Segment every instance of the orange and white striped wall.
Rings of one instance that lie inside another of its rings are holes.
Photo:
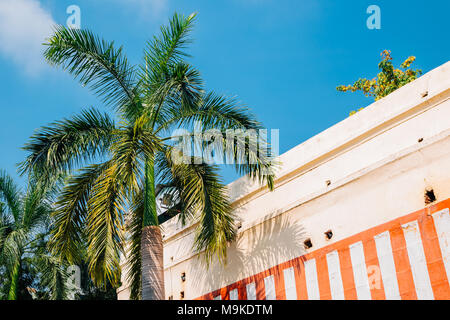
[[[281,264],[203,296],[199,299],[238,300],[380,300],[450,299],[450,199],[430,207],[386,223],[310,253]]]
[[[215,261],[207,267],[201,255],[192,251],[196,224],[181,227],[174,218],[163,224],[166,297],[170,299],[439,299],[449,299],[450,258],[449,254],[450,232],[450,114],[450,61],[350,117],[346,117],[346,110],[342,111],[344,120],[281,155],[273,192],[246,177],[239,179],[228,186],[231,200],[240,224],[236,242],[230,244],[226,266]],[[128,299],[125,269],[123,275],[124,284],[119,290],[119,299]],[[434,195],[433,201],[424,201],[427,190]],[[332,237],[325,236],[326,231],[331,231]],[[280,140],[284,130],[280,127]],[[305,247],[305,241],[313,246]]]

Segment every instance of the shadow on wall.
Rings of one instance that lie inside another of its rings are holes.
[[[282,263],[303,255],[306,253],[303,243],[307,237],[303,227],[296,222],[292,223],[287,216],[281,215],[268,220],[254,227],[239,234],[236,242],[230,245],[229,249],[227,262],[225,266],[221,265],[217,262],[207,267],[201,256],[197,256],[194,260],[189,271],[194,277],[195,281],[192,285],[195,290],[204,293],[216,290],[263,271]]]

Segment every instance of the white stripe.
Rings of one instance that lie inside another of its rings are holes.
[[[230,300],[239,300],[238,295],[238,289],[234,289],[230,291],[229,294]]]
[[[256,288],[255,283],[249,283],[251,284],[247,284],[246,288],[247,294],[247,300],[256,300]]]
[[[305,269],[305,274],[307,290],[308,298],[310,300],[320,300],[320,294],[318,285],[318,281],[316,267],[316,263],[315,259],[313,259],[305,261],[304,265]]]
[[[286,296],[286,300],[297,300],[297,295],[295,277],[294,271],[293,267],[286,269],[283,271],[284,275],[285,291]]]
[[[423,246],[422,244],[418,222],[414,220],[414,222],[409,223],[402,226],[406,242],[407,250],[412,272],[414,282],[418,299],[421,300],[432,300],[434,297],[429,277]]]
[[[350,254],[355,284],[358,300],[371,300],[371,295],[368,277],[367,271],[367,267],[365,262],[365,258],[363,244],[362,242],[358,242],[349,246],[350,250]]]
[[[447,274],[447,278],[450,282],[450,221],[449,208],[435,213],[432,215],[433,217],[438,237],[442,255],[443,261]]]
[[[266,300],[276,300],[275,286],[274,279],[273,275],[267,276],[269,277],[264,278]]]
[[[344,290],[342,280],[341,274],[340,267],[339,255],[337,251],[333,251],[326,255],[327,260],[329,277],[330,283],[331,295],[333,300],[345,300]]]
[[[389,230],[374,237],[376,246],[377,253],[385,294],[387,300],[401,300],[396,273],[395,265],[391,243]]]

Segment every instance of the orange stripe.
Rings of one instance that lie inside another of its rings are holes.
[[[403,231],[400,225],[399,225],[392,230],[390,230],[391,242],[396,270],[400,294],[402,300],[417,300],[417,294],[416,294],[414,282],[410,266],[409,259],[406,247],[406,242],[404,236]]]
[[[227,287],[226,287],[224,288],[223,288],[220,290],[221,294],[221,299],[224,300],[229,300],[229,291]]]
[[[266,289],[264,283],[264,278],[268,276],[269,276],[269,271],[265,271],[265,272],[260,273],[256,276],[255,276],[256,296],[256,300],[266,300]]]
[[[328,265],[327,264],[326,255],[320,255],[322,256],[316,258],[316,264],[318,280],[320,295],[320,299],[323,300],[330,300],[332,299],[331,294],[331,292],[329,280]]]
[[[298,300],[306,300],[308,299],[306,282],[304,264],[304,259],[302,258],[297,258],[299,259],[295,259],[293,264],[294,270],[294,274],[296,283],[297,297]]]
[[[374,238],[370,238],[369,240],[363,242],[364,253],[366,266],[368,269],[371,265],[377,270],[375,274],[368,274],[369,284],[371,292],[371,296],[373,300],[386,300],[383,281],[382,281],[380,268],[377,253],[376,246]]]
[[[238,284],[238,294],[239,300],[247,300],[246,285],[246,281],[239,281]]]
[[[424,215],[422,219],[419,219],[419,226],[427,264],[429,276],[435,299],[440,300],[450,300],[450,286],[448,281],[444,263],[443,261],[438,237],[432,216]]]
[[[286,300],[285,287],[285,283],[283,271],[285,268],[289,268],[291,266],[287,265],[289,266],[285,266],[282,268],[281,266],[275,267],[274,276],[275,285],[276,297],[277,300]]]
[[[343,283],[345,299],[348,300],[357,300],[357,295],[354,281],[354,277],[349,248],[350,247],[346,247],[338,251],[339,255],[341,274]]]
[[[265,295],[265,289],[264,278],[270,274],[268,273],[270,272],[266,271],[255,276],[256,297],[256,300],[265,300],[266,296]]]

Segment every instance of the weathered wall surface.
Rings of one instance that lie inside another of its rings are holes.
[[[330,299],[397,299],[450,299],[450,216],[448,212],[450,192],[450,64],[447,63],[372,105],[280,156],[282,166],[277,175],[275,192],[272,192],[243,178],[229,185],[233,204],[242,222],[237,242],[230,247],[228,265],[213,264],[208,270],[200,257],[192,253],[193,227],[180,228],[173,220],[164,225],[165,243],[165,273],[167,298],[180,299],[182,291],[186,299],[204,298],[241,299]],[[437,200],[431,204],[426,204],[424,199],[425,189],[433,190]],[[128,294],[126,289],[119,291],[119,298],[127,298]],[[303,242],[309,238],[313,246],[306,250]],[[323,233],[332,230],[333,237],[328,240]],[[181,280],[181,273],[186,273],[186,281]]]

